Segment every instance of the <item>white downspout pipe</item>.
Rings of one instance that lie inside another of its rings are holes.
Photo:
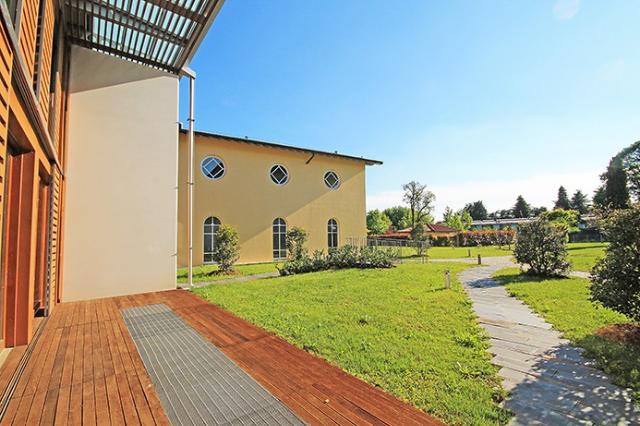
[[[194,167],[194,122],[195,124],[194,107],[195,81],[196,75],[194,71],[187,67],[184,67],[181,73],[189,79],[189,105],[188,128],[188,153],[187,202],[188,206],[187,211],[188,235],[188,283],[189,287],[193,287],[193,209]]]

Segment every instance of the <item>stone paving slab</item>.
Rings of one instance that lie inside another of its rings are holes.
[[[640,425],[640,409],[633,401],[629,390],[613,385],[605,373],[592,367],[593,362],[582,357],[582,350],[573,346],[545,321],[522,302],[510,296],[504,287],[490,278],[500,269],[516,267],[508,258],[483,258],[483,266],[468,269],[460,273],[459,277],[472,302],[480,323],[489,335],[495,364],[501,367],[499,373],[503,378],[503,386],[511,392],[504,405],[516,414],[511,425]],[[454,258],[442,261],[456,261]]]

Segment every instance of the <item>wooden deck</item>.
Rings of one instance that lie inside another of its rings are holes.
[[[304,420],[310,424],[375,424],[436,425],[442,424],[419,410],[345,373],[338,368],[291,345],[285,341],[183,290],[61,304],[45,324],[41,336],[33,347],[31,357],[18,381],[1,424],[169,424],[158,397],[119,312],[120,308],[164,302]],[[10,355],[0,371],[0,391],[8,385],[8,377],[18,363],[23,348]]]

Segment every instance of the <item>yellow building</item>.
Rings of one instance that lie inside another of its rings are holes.
[[[309,235],[307,247],[311,252],[345,244],[351,237],[366,237],[365,170],[367,165],[383,164],[374,160],[253,140],[196,132],[195,142],[194,217],[193,259],[195,265],[212,262],[210,252],[215,240],[215,227],[221,224],[229,224],[239,233],[240,247],[240,263],[265,262],[285,258],[284,233],[293,227],[302,227]],[[181,130],[179,147],[178,232],[178,266],[186,266],[188,254],[187,233],[187,133]]]

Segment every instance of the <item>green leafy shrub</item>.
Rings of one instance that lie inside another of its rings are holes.
[[[284,263],[282,267],[278,268],[281,275],[288,275],[332,269],[358,268],[362,269],[371,268],[389,268],[393,267],[396,254],[394,250],[371,247],[357,247],[350,245],[347,245],[334,249],[327,253],[317,250],[310,257],[306,252],[298,258],[290,258]]]
[[[212,255],[214,261],[218,264],[220,273],[227,273],[233,271],[233,266],[239,257],[238,238],[237,231],[232,227],[228,225],[221,225],[218,230],[215,236],[215,243]]]
[[[520,225],[514,250],[514,257],[519,264],[529,266],[528,274],[544,276],[550,277],[566,275],[570,269],[570,265],[566,248],[567,230],[566,226],[540,219],[535,221]]]
[[[602,222],[602,227],[606,237],[610,242],[605,251],[605,257],[598,261],[592,272],[592,297],[604,305],[627,315],[635,320],[640,322],[640,204],[635,204],[631,208],[622,210],[613,210]]]
[[[287,232],[286,239],[286,245],[289,259],[294,260],[299,260],[306,256],[307,252],[305,246],[308,239],[308,235],[306,231],[299,227],[293,227]]]
[[[480,231],[469,231],[461,233],[461,242],[462,246],[468,247],[483,246],[498,245],[500,246],[513,244],[515,240],[515,231],[511,230],[482,230]]]

